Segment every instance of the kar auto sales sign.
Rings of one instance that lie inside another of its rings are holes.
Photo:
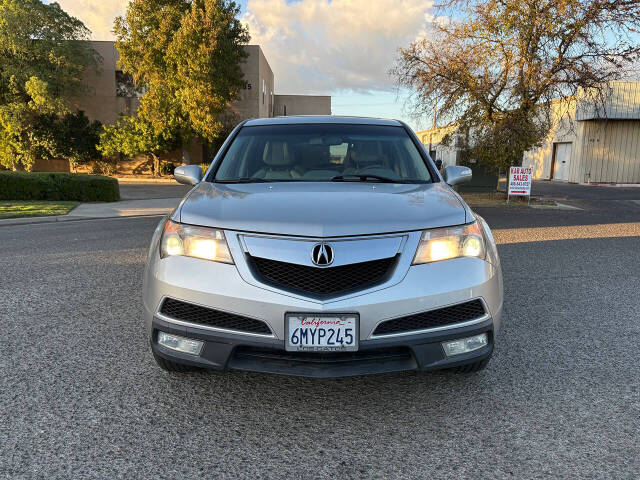
[[[532,178],[532,169],[529,167],[510,167],[509,180],[509,188],[508,195],[519,195],[528,196],[530,195]]]

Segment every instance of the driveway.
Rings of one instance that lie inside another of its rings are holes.
[[[148,242],[159,218],[111,219],[0,227],[0,319],[2,323],[0,377],[0,478],[294,478],[298,479],[373,478],[636,478],[640,469],[640,372],[637,353],[640,336],[640,238],[637,231],[640,214],[618,223],[616,228],[576,226],[576,218],[590,221],[593,217],[566,217],[567,212],[493,207],[481,211],[495,229],[505,276],[505,315],[494,358],[486,371],[476,375],[422,374],[409,373],[334,380],[315,380],[244,373],[167,374],[156,367],[150,354],[141,316],[141,279]],[[610,225],[618,217],[612,210]]]

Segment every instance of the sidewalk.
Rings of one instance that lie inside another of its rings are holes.
[[[138,177],[132,176],[125,177],[112,177],[117,180],[119,184],[167,184],[180,185],[173,177],[146,177],[142,176]]]
[[[181,198],[162,198],[158,199],[136,200],[130,200],[108,203],[85,203],[80,205],[65,216],[69,217],[78,217],[103,218],[116,217],[139,216],[162,215],[169,213],[179,204]]]
[[[31,217],[4,219],[0,219],[0,226],[34,224],[84,220],[100,218],[135,217],[144,216],[154,216],[165,215],[171,212],[178,205],[182,198],[160,198],[162,199],[129,200],[107,203],[85,203],[81,204],[66,215],[56,215],[40,217]]]

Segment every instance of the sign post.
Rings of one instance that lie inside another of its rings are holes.
[[[510,167],[509,175],[508,192],[507,202],[509,202],[509,196],[528,196],[528,204],[530,202],[532,175],[532,168],[528,167]]]

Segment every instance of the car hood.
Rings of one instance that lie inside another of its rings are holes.
[[[415,230],[463,224],[470,220],[464,204],[454,192],[443,182],[431,184],[397,184],[340,182],[328,183],[284,182],[276,183],[228,184],[202,182],[191,191],[174,216],[182,223],[233,230],[299,236],[322,237],[350,236]]]

